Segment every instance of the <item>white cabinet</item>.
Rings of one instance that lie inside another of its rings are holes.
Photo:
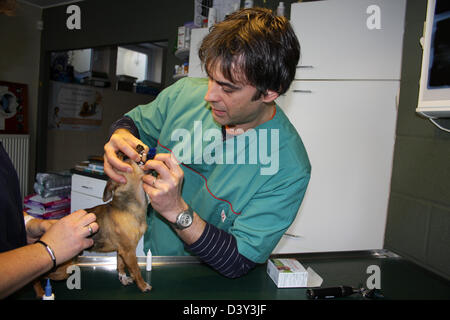
[[[73,174],[72,177],[71,202],[71,212],[81,209],[89,208],[105,203],[102,199],[104,190],[107,182],[106,180],[91,177],[78,174]]]
[[[73,174],[72,177],[71,204],[71,212],[81,209],[91,208],[106,203],[102,200],[104,191],[107,181],[99,178],[95,178],[80,174]],[[143,236],[139,242],[136,249],[136,256],[145,256],[143,246]],[[84,251],[82,255],[100,255],[115,256],[115,253],[100,253]]]
[[[196,29],[192,29],[191,34],[190,54],[189,57],[189,68],[188,77],[199,77],[206,78],[207,76],[205,72],[201,67],[201,62],[198,55],[198,50],[204,37],[209,33],[208,28],[198,28]]]
[[[306,147],[312,166],[311,179],[303,202],[296,219],[287,233],[301,236],[295,239],[284,237],[277,247],[275,252],[307,252],[381,249],[383,245],[395,137],[396,119],[396,97],[400,83],[393,81],[296,81],[286,96],[278,102],[298,131]]]
[[[299,39],[301,47],[301,57],[296,79],[400,79],[401,64],[398,63],[401,59],[403,41],[404,21],[406,1],[402,0],[329,0],[291,4],[291,21],[295,32]]]
[[[302,55],[296,78],[286,95],[276,100],[298,131],[306,147],[312,166],[311,179],[302,204],[294,222],[286,233],[297,237],[284,236],[273,252],[314,252],[382,249],[383,245],[391,177],[397,113],[397,98],[400,85],[400,74],[406,0],[329,0],[291,4],[291,23],[300,41]]]

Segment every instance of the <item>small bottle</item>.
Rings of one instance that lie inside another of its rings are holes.
[[[279,2],[279,6],[277,8],[277,16],[284,16],[285,12],[285,9],[284,2]]]
[[[42,296],[42,300],[55,300],[55,297],[53,293],[52,292],[52,288],[50,283],[50,279],[47,279],[47,282],[45,288],[45,293],[43,297]]]
[[[156,148],[152,147],[153,148],[150,148],[147,154],[147,158],[146,156],[147,161],[150,160],[154,159],[154,158],[156,154]]]
[[[252,8],[253,6],[253,0],[245,0],[244,3],[244,8]]]
[[[151,271],[152,269],[152,254],[150,250],[150,248],[147,253],[146,264],[146,271]]]

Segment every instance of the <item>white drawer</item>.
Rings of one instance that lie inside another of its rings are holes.
[[[98,198],[102,198],[107,181],[106,180],[98,179],[76,174],[72,174],[72,191],[78,192],[84,194]]]

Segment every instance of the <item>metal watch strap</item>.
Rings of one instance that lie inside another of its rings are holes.
[[[176,229],[181,230],[188,228],[192,223],[193,221],[193,212],[192,208],[188,205],[188,209],[178,214],[176,219],[175,223],[171,223]],[[187,225],[185,226],[180,223],[182,218],[187,215],[190,216],[191,221],[190,221],[189,225]]]

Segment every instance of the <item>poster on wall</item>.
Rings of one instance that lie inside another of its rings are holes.
[[[0,134],[28,134],[28,117],[27,112],[28,107],[27,94],[27,85],[23,84],[1,81],[0,82]]]
[[[103,90],[95,87],[60,82],[54,81],[50,81],[49,114],[48,122],[49,129],[62,130],[87,130],[96,129],[101,126],[102,116],[102,106]]]

